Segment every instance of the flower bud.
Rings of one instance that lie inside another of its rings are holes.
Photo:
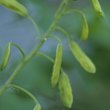
[[[96,68],[94,64],[91,60],[81,49],[78,44],[73,41],[70,41],[69,47],[70,45],[70,50],[71,50],[76,59],[85,70],[90,73],[95,73],[96,72]]]
[[[2,62],[1,66],[1,70],[3,70],[7,65],[9,61],[10,55],[10,53],[11,49],[10,51],[11,44],[9,43],[6,48]]]
[[[87,40],[89,31],[88,25],[85,15],[83,13],[83,15],[82,18],[83,16],[82,23],[82,28],[81,39],[83,40]]]
[[[100,4],[98,0],[92,0],[92,3],[94,8],[98,15],[103,16],[104,16],[104,14],[101,8]]]
[[[27,16],[28,14],[28,12],[26,8],[21,4],[15,0],[2,0],[1,2],[0,0],[0,4],[9,9],[21,15],[22,16]]]
[[[58,82],[59,77],[60,73],[61,66],[62,60],[62,45],[60,44],[58,44],[56,52],[56,56],[55,60],[52,74],[51,81],[52,86],[55,87]]]
[[[65,107],[71,108],[71,107],[73,103],[73,97],[71,85],[68,77],[66,73],[62,72],[62,73],[59,80],[59,85],[60,97]]]

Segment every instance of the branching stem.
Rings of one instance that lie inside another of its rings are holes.
[[[63,13],[67,6],[67,4],[65,4],[65,0],[64,0],[61,2],[61,6],[60,4],[58,11],[56,12],[56,16],[49,28],[44,36],[44,37],[45,38],[40,41],[36,47],[29,55],[24,58],[24,60],[22,60],[16,68],[15,70],[9,78],[5,83],[0,89],[0,95],[1,95],[6,91],[8,87],[13,81],[23,68],[25,65],[31,61],[33,57],[35,57],[37,53],[38,53],[40,49],[43,45],[45,42],[45,40],[44,39],[45,39],[49,39],[48,38],[51,33],[55,28],[57,25],[59,21],[62,17],[62,13]],[[68,2],[70,1],[68,0],[67,0]]]

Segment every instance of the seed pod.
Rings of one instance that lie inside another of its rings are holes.
[[[0,4],[9,9],[21,15],[22,16],[27,16],[28,14],[28,12],[26,8],[21,4],[15,0],[2,0],[1,2],[0,0]]]
[[[82,28],[81,39],[83,40],[87,40],[89,31],[88,24],[86,18],[84,14],[82,14],[83,19],[82,20]]]
[[[62,73],[59,80],[59,85],[60,97],[65,107],[71,108],[71,107],[73,103],[73,97],[72,90],[69,79],[67,75],[67,73],[66,75],[63,71]]]
[[[34,108],[33,110],[41,110],[41,105],[38,103],[37,103]]]
[[[92,3],[94,8],[98,15],[103,16],[104,16],[104,14],[101,8],[100,4],[98,0],[92,0]]]
[[[9,42],[6,48],[2,62],[1,66],[1,70],[3,70],[7,65],[9,61],[10,55],[10,50],[11,44]]]
[[[85,70],[90,73],[95,73],[96,72],[96,68],[94,64],[91,60],[81,49],[78,44],[73,41],[72,42],[70,41],[69,47],[70,45],[70,50],[71,50],[76,59]]]
[[[54,64],[53,69],[51,80],[52,87],[55,87],[58,82],[59,77],[60,73],[61,66],[62,60],[62,45],[60,44],[58,44],[56,52],[56,56]]]

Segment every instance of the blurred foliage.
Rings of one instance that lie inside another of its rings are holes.
[[[105,13],[105,18],[101,18],[97,17],[93,9],[90,1],[86,0],[78,0],[69,6],[74,7],[83,10],[86,14],[89,25],[90,30],[89,39],[87,42],[83,42],[79,39],[81,31],[81,22],[80,24],[81,19],[79,15],[75,14],[74,15],[66,16],[61,20],[60,25],[64,28],[69,32],[70,32],[73,38],[78,41],[81,46],[92,59],[96,65],[97,69],[97,73],[94,75],[89,74],[83,70],[74,58],[69,50],[68,45],[63,35],[59,33],[55,33],[63,40],[64,53],[63,54],[63,63],[62,65],[64,69],[68,74],[71,80],[73,90],[74,98],[74,102],[73,106],[70,110],[110,110],[110,71],[109,67],[110,63],[110,21],[109,23],[110,16],[109,12],[110,8],[109,4],[109,0],[100,0],[103,9]],[[52,89],[50,84],[50,80],[52,69],[52,63],[44,58],[40,57],[36,57],[23,69],[18,77],[13,81],[18,84],[32,92],[38,99],[42,105],[43,110],[68,110],[64,108],[59,99],[59,93],[57,89]],[[9,41],[18,43],[23,47],[27,54],[32,50],[38,41],[36,38],[37,33],[30,22],[26,19],[19,16],[0,6],[0,61],[1,61],[5,45]],[[60,2],[59,0],[18,0],[22,3],[28,8],[30,14],[31,14],[42,30],[44,32],[47,30],[50,24],[54,17],[54,14]],[[34,103],[29,98],[19,91],[15,91],[10,88],[0,99],[0,110],[30,110],[34,107]],[[0,73],[0,85],[2,85],[12,73],[14,69],[19,62],[20,58],[21,58],[17,52],[13,47],[12,50],[12,54],[9,66],[8,65],[7,69]],[[43,47],[40,51],[44,52],[54,58],[55,54],[56,43],[51,38]]]

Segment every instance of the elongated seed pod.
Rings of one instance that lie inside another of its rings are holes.
[[[61,66],[62,60],[62,44],[58,44],[56,52],[56,56],[54,64],[53,69],[51,80],[52,87],[55,87],[57,85],[60,73]]]
[[[76,59],[85,70],[90,73],[95,73],[96,72],[96,68],[94,64],[88,56],[84,53],[76,42],[72,41],[70,41],[69,46],[70,46],[70,50],[71,50]]]
[[[87,40],[89,31],[88,24],[86,18],[84,14],[82,14],[83,19],[82,20],[82,28],[81,39],[83,40]]]
[[[59,85],[60,97],[65,107],[71,108],[71,107],[73,103],[73,97],[71,85],[68,77],[66,73],[62,72],[62,73],[59,80]]]
[[[92,3],[94,8],[98,15],[103,16],[104,16],[104,14],[101,8],[100,4],[98,0],[92,0]]]
[[[10,55],[10,50],[11,44],[9,42],[4,53],[4,55],[1,66],[1,70],[3,70],[7,65],[9,61]]]
[[[21,4],[15,0],[1,0],[0,3],[0,4],[9,9],[21,15],[22,16],[27,16],[28,14],[28,12],[26,8]]]
[[[37,103],[34,108],[33,110],[41,110],[41,105],[38,103]]]

